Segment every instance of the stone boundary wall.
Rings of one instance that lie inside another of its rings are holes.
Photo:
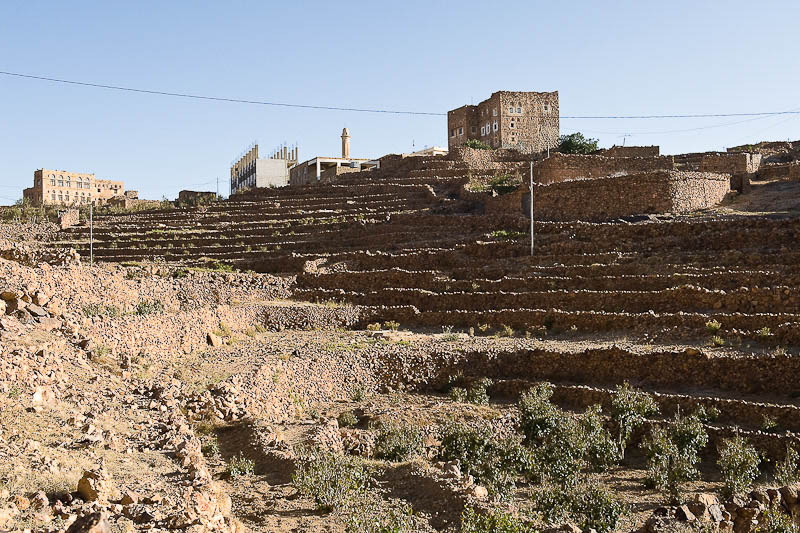
[[[758,178],[762,180],[787,179],[794,180],[800,180],[800,163],[796,162],[794,163],[770,165],[760,168],[757,174]]]
[[[720,202],[730,190],[730,177],[724,174],[672,171],[659,171],[649,173],[592,179],[576,180],[537,186],[535,190],[535,217],[540,220],[566,221],[571,220],[599,221],[635,215],[661,213],[681,213],[712,206]]]
[[[554,153],[550,158],[534,163],[534,175],[537,183],[547,184],[582,178],[599,178],[613,175],[628,174],[674,169],[673,159],[669,156],[649,157],[610,157],[602,155],[581,155]]]
[[[613,147],[596,151],[591,155],[599,155],[609,157],[656,157],[660,156],[660,146],[613,146]]]
[[[740,153],[714,153],[702,154],[700,161],[698,170],[702,172],[710,172],[734,174],[753,174],[758,171],[762,158],[761,154],[744,152]]]

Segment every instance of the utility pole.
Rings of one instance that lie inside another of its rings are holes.
[[[90,203],[90,266],[93,266],[93,203]]]
[[[216,180],[216,198],[219,199],[219,178],[217,175]]]
[[[533,177],[533,161],[531,158],[530,165],[530,237],[531,241],[530,250],[530,255],[533,256],[534,254],[534,200]]]

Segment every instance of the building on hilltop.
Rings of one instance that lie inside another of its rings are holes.
[[[115,180],[97,179],[93,173],[78,173],[59,170],[38,169],[34,173],[34,186],[23,190],[23,198],[36,205],[104,205],[113,197],[125,195],[124,182]]]
[[[490,98],[476,105],[466,105],[448,112],[448,145],[450,149],[461,146],[469,140],[478,140],[495,149],[501,148],[514,149],[527,153],[541,152],[558,145],[560,133],[559,126],[559,103],[558,92],[522,92],[500,91],[492,94]]]
[[[278,148],[266,159],[259,158],[259,146],[255,143],[232,164],[230,170],[230,189],[231,195],[249,188],[260,187],[280,187],[289,184],[289,169],[297,164],[298,154],[298,146],[291,147],[283,146]]]
[[[318,156],[298,164],[290,169],[289,185],[304,185],[331,181],[341,174],[375,168],[379,164],[374,160],[359,158],[351,158],[350,153],[350,136],[348,128],[344,128],[341,135],[342,145],[342,157],[328,157]]]

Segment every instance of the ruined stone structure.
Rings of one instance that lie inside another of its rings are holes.
[[[473,139],[481,141],[494,148],[513,148],[525,153],[536,153],[557,147],[559,139],[559,103],[558,92],[520,92],[500,91],[492,94],[490,98],[476,105],[466,105],[448,112],[448,146],[451,150],[456,147],[463,146],[466,141]]]
[[[34,186],[23,190],[23,198],[36,205],[62,205],[66,206],[91,204],[98,205],[103,205],[113,197],[123,195],[125,191],[123,181],[97,179],[93,173],[78,173],[59,170],[38,169],[34,173]]]
[[[259,158],[259,144],[254,144],[230,166],[230,189],[232,194],[249,188],[262,187],[278,187],[287,185],[289,181],[289,169],[297,164],[298,152],[298,147],[283,146],[277,149],[267,158]]]

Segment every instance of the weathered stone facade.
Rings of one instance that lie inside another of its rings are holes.
[[[467,140],[474,139],[484,142],[493,148],[512,148],[527,153],[541,152],[558,145],[559,135],[559,105],[558,92],[520,92],[500,91],[492,94],[490,98],[475,106],[471,105],[461,107],[448,112],[448,146],[450,150],[463,145]]]

